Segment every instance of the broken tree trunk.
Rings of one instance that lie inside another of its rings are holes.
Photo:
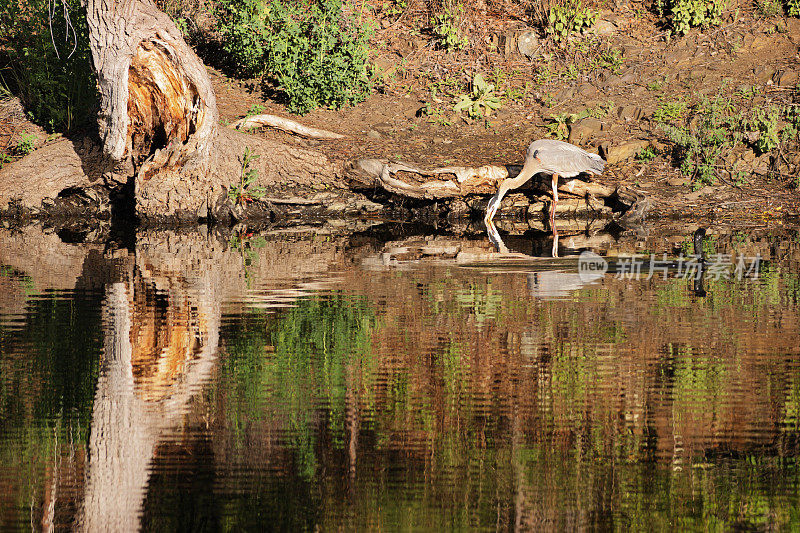
[[[202,167],[206,164],[217,128],[218,114],[214,92],[204,65],[183,39],[180,32],[170,18],[158,9],[151,0],[87,0],[87,18],[91,48],[100,96],[99,128],[104,150],[113,161],[121,161],[130,156],[139,167],[137,172],[145,178],[165,167]]]

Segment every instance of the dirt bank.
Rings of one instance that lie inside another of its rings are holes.
[[[639,3],[621,3],[601,11],[591,31],[557,44],[526,26],[513,12],[485,12],[479,32],[484,43],[458,52],[441,51],[418,17],[376,18],[381,27],[373,37],[378,88],[363,104],[339,110],[318,109],[301,118],[301,122],[345,134],[345,139],[330,141],[301,140],[269,129],[252,134],[324,152],[333,161],[347,161],[368,158],[399,160],[425,167],[521,163],[526,146],[534,139],[558,135],[608,158],[607,172],[597,180],[611,186],[626,186],[648,200],[637,207],[636,217],[695,216],[724,219],[797,217],[800,213],[800,196],[797,191],[800,162],[797,139],[789,137],[776,148],[761,154],[754,135],[732,144],[720,157],[712,180],[704,182],[676,168],[677,154],[663,124],[686,128],[691,133],[699,128],[696,110],[703,99],[721,98],[741,117],[774,107],[798,105],[800,18],[765,17],[752,10],[728,9],[721,26],[672,37]],[[278,209],[281,216],[300,216],[312,209],[318,215],[378,213],[382,206],[410,206],[405,200],[367,193],[363,200],[353,195],[339,175],[313,183],[288,180],[279,187],[282,197],[293,199]],[[210,68],[219,105],[221,124],[228,124],[254,110],[290,117],[281,104],[263,97],[256,80],[239,81]],[[474,74],[481,73],[495,86],[503,105],[494,115],[470,119],[452,110],[456,99],[467,92]],[[22,131],[38,133],[37,147],[44,144],[46,136],[32,125],[20,124],[20,113],[8,115],[14,123],[4,141],[6,148],[15,146]],[[534,192],[509,196],[501,213],[509,214],[546,197]],[[529,37],[530,58],[519,53],[519,36]],[[475,215],[481,209],[478,201],[461,213]],[[436,208],[441,212],[452,207],[446,202]],[[779,118],[776,128],[787,125]]]

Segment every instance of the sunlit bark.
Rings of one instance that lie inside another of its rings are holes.
[[[181,257],[166,258],[165,273],[156,268],[152,260],[140,257],[138,265],[122,275],[123,280],[107,284],[104,306],[104,348],[93,411],[84,502],[78,525],[85,531],[135,531],[138,527],[155,450],[163,435],[181,426],[188,404],[207,381],[213,369],[218,341],[220,307],[216,299],[218,281],[212,269],[175,272],[172,267],[191,264],[191,259],[181,264]],[[139,296],[149,286],[165,285],[169,296],[164,319],[154,313]]]

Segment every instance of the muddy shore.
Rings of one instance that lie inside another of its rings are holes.
[[[339,110],[319,109],[295,120],[346,135],[339,141],[304,140],[266,128],[251,134],[321,151],[337,162],[369,158],[402,161],[424,167],[520,164],[530,140],[552,136],[556,116],[565,120],[560,132],[569,141],[606,157],[610,165],[597,181],[612,187],[625,187],[643,199],[628,216],[636,220],[690,217],[721,222],[780,220],[795,221],[800,214],[800,152],[796,141],[785,143],[780,149],[760,154],[751,141],[739,143],[723,155],[715,183],[699,183],[676,168],[674,149],[655,114],[666,104],[685,101],[688,110],[703,99],[724,97],[739,113],[798,104],[800,77],[800,18],[760,17],[755,12],[729,12],[721,26],[672,37],[650,17],[641,15],[632,3],[601,11],[593,29],[564,43],[552,43],[518,21],[498,15],[485,27],[487,49],[452,52],[437,49],[434,41],[401,20],[377,31],[374,63],[379,87],[363,104]],[[257,219],[269,223],[332,218],[384,217],[434,222],[479,216],[487,196],[439,202],[413,201],[356,185],[344,173],[314,182],[288,180],[268,191],[268,204],[232,208],[230,220]],[[110,196],[99,192],[60,196],[34,210],[5,205],[2,218],[5,225],[46,220],[55,225],[109,225],[113,215]],[[237,80],[209,66],[217,96],[222,126],[257,110],[290,117],[281,104],[264,98],[255,80]],[[476,120],[452,112],[453,102],[479,71],[495,82],[504,102],[498,113]],[[526,189],[509,195],[499,214],[534,219],[529,225],[535,228],[544,218],[548,196],[533,183]],[[14,145],[21,132],[37,134],[36,148],[58,141],[27,121],[13,99],[2,104],[6,148]],[[618,218],[624,214],[582,208],[578,201],[558,216],[565,219]],[[519,38],[536,38],[529,58],[520,53]],[[610,51],[615,59],[611,65],[590,60]],[[584,115],[587,110],[600,111],[571,123],[563,117]],[[691,129],[691,111],[683,119]],[[648,149],[653,157],[640,157]]]

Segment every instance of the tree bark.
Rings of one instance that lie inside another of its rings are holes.
[[[214,92],[204,65],[183,39],[180,32],[168,16],[159,10],[151,0],[86,0],[90,43],[100,96],[99,129],[104,151],[115,162],[131,156],[137,164],[142,163],[137,173],[145,178],[165,167],[203,167],[207,162],[217,129],[218,114]]]

